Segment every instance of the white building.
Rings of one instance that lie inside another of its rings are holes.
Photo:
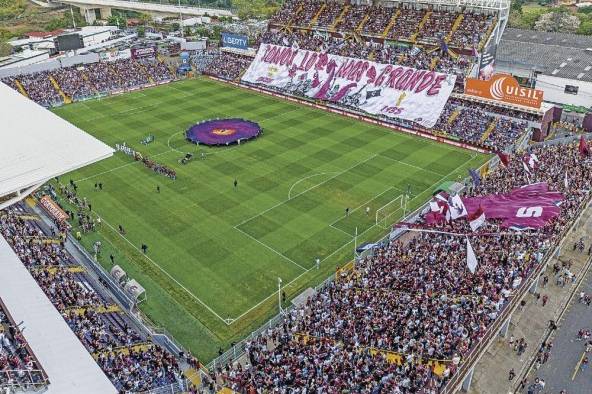
[[[572,34],[547,32],[507,28],[504,33],[497,50],[496,61],[496,71],[513,74],[524,86],[535,87],[544,91],[544,98],[546,102],[592,107],[592,37]]]
[[[21,67],[46,61],[49,59],[49,50],[33,50],[27,49],[22,51],[6,57],[0,57],[0,69],[8,68]]]

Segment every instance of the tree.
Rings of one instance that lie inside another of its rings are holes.
[[[8,56],[12,54],[12,46],[6,42],[0,42],[0,57],[4,57]]]
[[[138,26],[137,29],[137,36],[140,38],[145,37],[145,27],[143,26]]]
[[[138,17],[139,20],[142,25],[146,25],[150,22],[152,21],[152,17],[149,14],[145,13],[140,13]]]
[[[577,31],[578,34],[591,35],[592,35],[592,21],[585,21],[581,23]]]

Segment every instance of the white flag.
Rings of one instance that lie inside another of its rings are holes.
[[[467,216],[467,211],[465,206],[460,196],[457,194],[450,199],[448,203],[451,217],[452,220],[455,220],[461,217],[466,216]]]
[[[476,256],[468,238],[468,236],[466,240],[467,248],[467,252],[466,250],[467,256],[467,265],[472,274],[474,274],[478,264]]]
[[[565,189],[568,189],[569,187],[569,183],[567,169],[565,173],[564,183]]]

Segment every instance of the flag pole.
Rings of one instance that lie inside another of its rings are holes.
[[[357,241],[358,229],[357,225],[355,229],[354,242],[354,260],[356,259],[357,255]]]

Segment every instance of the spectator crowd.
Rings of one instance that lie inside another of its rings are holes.
[[[565,195],[561,215],[542,228],[521,233],[502,232],[497,221],[489,220],[480,234],[471,235],[471,242],[480,262],[474,274],[468,270],[464,235],[459,237],[449,233],[471,234],[468,222],[463,219],[438,225],[443,233],[411,232],[382,246],[371,256],[358,260],[351,271],[344,271],[300,306],[292,309],[278,326],[247,343],[247,359],[217,369],[216,374],[234,390],[243,393],[251,393],[257,390],[282,393],[328,392],[393,393],[436,393],[443,387],[469,353],[482,338],[507,304],[540,264],[590,197],[592,161],[581,159],[577,144],[535,148],[530,152],[538,156],[539,164],[530,175],[525,172],[519,155],[513,156],[508,166],[498,168],[468,193],[474,196],[508,192],[517,187],[536,182],[548,182],[550,189],[560,191]],[[524,351],[526,343],[517,340],[516,351]],[[569,183],[565,183],[566,170],[569,174]],[[389,358],[393,353],[399,355],[398,359]]]
[[[0,233],[5,238],[39,285],[79,339],[92,355],[117,389],[122,392],[141,392],[179,383],[182,377],[180,368],[175,357],[154,343],[133,324],[130,318],[119,311],[110,309],[115,304],[108,294],[104,291],[84,272],[74,269],[78,264],[67,250],[63,242],[43,242],[49,231],[36,222],[22,218],[24,212],[22,207],[12,207],[4,211],[0,219]],[[8,362],[12,368],[19,365],[30,367],[31,361],[17,344],[21,340],[17,337],[8,348],[12,349]],[[7,336],[0,333],[0,371],[6,367],[3,354]],[[19,358],[14,357],[15,352],[19,354]]]
[[[28,349],[27,343],[20,330],[5,308],[0,299],[0,388],[5,387],[11,387],[16,390],[21,387],[24,391],[38,387],[46,384],[46,379],[35,357]]]
[[[111,62],[106,61],[55,69],[53,70],[2,78],[2,81],[18,91],[17,80],[21,85],[29,98],[41,105],[48,107],[63,104],[64,100],[52,82],[52,79],[56,81],[59,87],[66,96],[74,101],[112,92],[124,91],[174,79],[174,76],[165,64],[155,59],[124,59]]]

